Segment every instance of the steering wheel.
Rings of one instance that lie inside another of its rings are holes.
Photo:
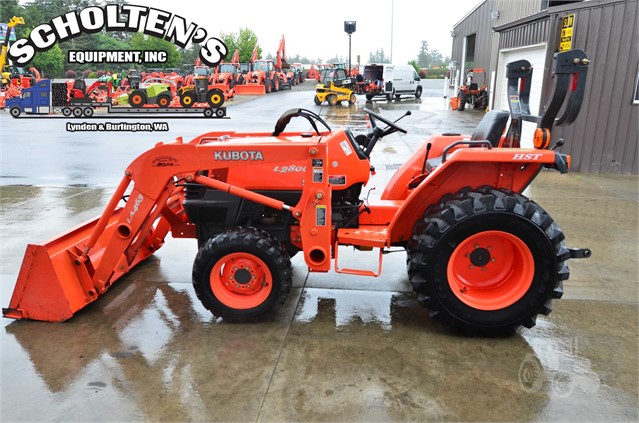
[[[396,131],[406,134],[407,132],[405,129],[399,126],[395,123],[376,113],[364,107],[363,111],[369,114],[372,127],[375,128],[377,127],[375,119],[377,119],[389,126],[384,130],[384,134],[381,136],[385,136]],[[406,115],[410,115],[409,111]]]
[[[316,124],[318,122],[328,129],[329,133],[332,131],[328,124],[317,114],[307,109],[299,108],[291,109],[283,113],[280,117],[276,123],[272,136],[279,136],[284,130],[293,117],[297,117],[300,116],[306,118],[310,123],[317,134],[318,135],[322,135],[321,134]]]
[[[397,131],[406,134],[406,130],[395,123],[364,107],[364,111],[369,114],[372,130],[372,136],[365,149],[364,154],[369,157],[377,141],[381,138]],[[378,128],[375,118],[387,125],[385,129]],[[407,111],[402,117],[410,115],[411,111]]]

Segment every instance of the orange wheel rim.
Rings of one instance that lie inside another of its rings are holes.
[[[466,239],[455,248],[448,263],[447,272],[448,283],[455,296],[465,304],[479,310],[496,310],[506,308],[521,299],[531,286],[535,271],[534,259],[527,245],[519,238],[509,233],[500,231],[484,231],[476,234]]]
[[[235,309],[250,309],[258,306],[266,301],[272,290],[272,275],[266,264],[256,256],[245,253],[233,253],[225,256],[213,266],[210,276],[210,286],[216,298],[226,306]]]
[[[165,107],[164,106],[168,105],[168,100],[166,98],[162,98],[161,100],[160,98],[160,106],[161,106]]]
[[[140,95],[134,95],[132,99],[133,104],[140,104],[142,103],[142,99]]]

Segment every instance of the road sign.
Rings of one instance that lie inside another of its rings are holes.
[[[559,52],[563,51],[572,50],[573,30],[575,18],[575,14],[570,14],[563,17],[562,22],[562,28],[561,32],[560,41]]]

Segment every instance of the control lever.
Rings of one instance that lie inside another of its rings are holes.
[[[556,150],[558,148],[563,146],[565,142],[566,141],[562,138],[557,141],[557,143],[550,149],[552,150]]]

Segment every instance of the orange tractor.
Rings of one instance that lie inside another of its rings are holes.
[[[222,63],[217,66],[214,73],[208,81],[224,91],[227,91],[234,88],[241,74],[239,71],[239,50],[236,50],[230,62],[231,63]]]
[[[485,110],[488,106],[488,95],[487,88],[485,83],[486,79],[485,73],[485,69],[480,68],[470,70],[467,74],[467,79],[465,84],[461,86],[458,95],[458,111],[464,111],[467,103],[477,109]],[[483,76],[481,85],[475,82],[474,81],[475,74],[480,74]]]
[[[496,111],[488,112],[470,138],[455,134],[433,136],[394,174],[379,200],[362,200],[363,189],[373,172],[374,151],[380,139],[405,130],[394,121],[368,110],[371,126],[366,133],[354,135],[347,127],[333,131],[319,116],[305,109],[293,109],[283,114],[269,133],[210,132],[187,142],[160,143],[131,162],[102,215],[43,244],[28,246],[11,301],[2,313],[9,318],[62,321],[101,296],[119,279],[125,284],[127,273],[163,245],[169,232],[176,238],[197,238],[199,247],[193,266],[192,278],[196,295],[213,314],[229,320],[252,320],[267,314],[284,301],[292,286],[291,256],[302,254],[310,272],[328,272],[333,266],[336,272],[366,276],[380,275],[383,254],[392,249],[406,249],[408,276],[419,300],[434,316],[453,326],[479,333],[502,333],[533,326],[537,315],[551,313],[551,301],[561,297],[568,274],[567,260],[591,256],[588,249],[567,249],[562,231],[545,210],[522,194],[542,169],[569,170],[571,157],[550,148],[550,132],[554,124],[570,124],[577,117],[583,98],[588,62],[584,52],[574,50],[555,54],[555,90],[542,116],[531,116],[528,104],[532,68],[527,60],[509,64],[507,74],[511,113]],[[374,270],[351,268],[338,261],[340,246],[379,251],[379,261]],[[521,120],[538,122],[533,148],[520,148]],[[285,131],[288,123],[297,116],[308,120],[314,133]],[[556,119],[565,102],[564,113]]]

